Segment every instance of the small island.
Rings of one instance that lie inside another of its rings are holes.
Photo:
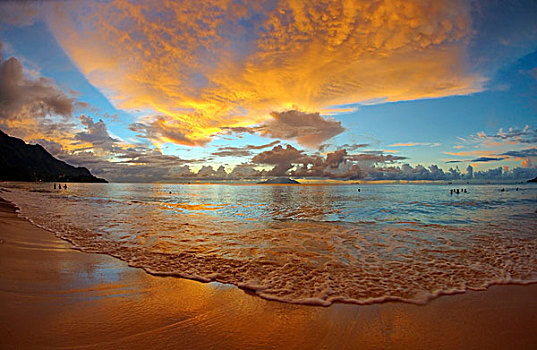
[[[270,179],[263,181],[257,183],[259,184],[300,184],[298,181],[290,179],[291,178],[276,178],[274,179]]]

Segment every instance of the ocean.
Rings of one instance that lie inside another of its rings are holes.
[[[68,190],[54,190],[50,183],[3,183],[0,196],[16,205],[23,217],[69,241],[81,251],[109,254],[153,274],[232,284],[268,299],[301,304],[328,305],[337,302],[363,304],[387,301],[424,303],[438,295],[485,289],[492,284],[523,284],[537,282],[537,185],[533,184],[392,184],[322,185],[189,184],[68,184]],[[452,188],[467,189],[467,193],[449,194]]]

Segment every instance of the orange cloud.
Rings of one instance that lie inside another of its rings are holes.
[[[456,156],[465,156],[463,157],[472,156],[487,156],[492,155],[497,153],[497,151],[473,150],[475,151],[471,151],[451,152],[444,152],[444,154],[446,154]]]
[[[426,146],[435,147],[441,145],[438,143],[434,143],[416,142],[411,142],[407,143],[397,143],[389,145],[389,147],[403,147],[422,146]]]
[[[522,159],[521,164],[522,167],[525,168],[532,168],[534,165],[531,159],[529,158],[525,158],[527,159]]]
[[[375,101],[398,101],[472,93],[481,90],[484,79],[465,70],[466,48],[470,32],[469,4],[464,1],[429,2],[394,0],[388,1],[344,0],[327,2],[290,0],[243,3],[225,0],[219,1],[204,0],[183,2],[151,1],[133,3],[126,1],[57,4],[48,17],[48,23],[60,44],[90,82],[101,90],[120,109],[145,111],[151,120],[145,123],[157,129],[155,142],[171,141],[184,144],[203,145],[223,127],[242,127],[255,125],[270,119],[270,113],[293,109],[309,113],[313,112],[330,113],[330,106]]]

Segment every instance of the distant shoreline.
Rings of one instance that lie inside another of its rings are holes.
[[[308,179],[298,179],[297,183],[292,185],[306,186],[310,185],[384,185],[451,185],[455,186],[462,185],[531,185],[536,183],[532,182],[517,180],[494,180],[480,181],[472,180],[468,181],[464,180],[455,180],[453,181],[439,180],[362,180],[358,181],[354,180],[330,180]],[[191,179],[187,180],[164,182],[156,181],[150,182],[88,182],[59,180],[57,181],[22,181],[0,180],[0,184],[5,183],[37,184],[72,183],[102,184],[106,183],[115,184],[139,184],[192,185],[260,185],[271,183],[262,182],[258,179],[236,180],[224,180]]]

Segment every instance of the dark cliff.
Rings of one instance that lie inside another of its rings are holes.
[[[83,167],[75,167],[55,158],[40,145],[32,145],[26,144],[23,140],[9,136],[0,130],[0,181],[43,181],[84,182],[107,182],[105,179],[99,178],[92,175],[89,170]]]

